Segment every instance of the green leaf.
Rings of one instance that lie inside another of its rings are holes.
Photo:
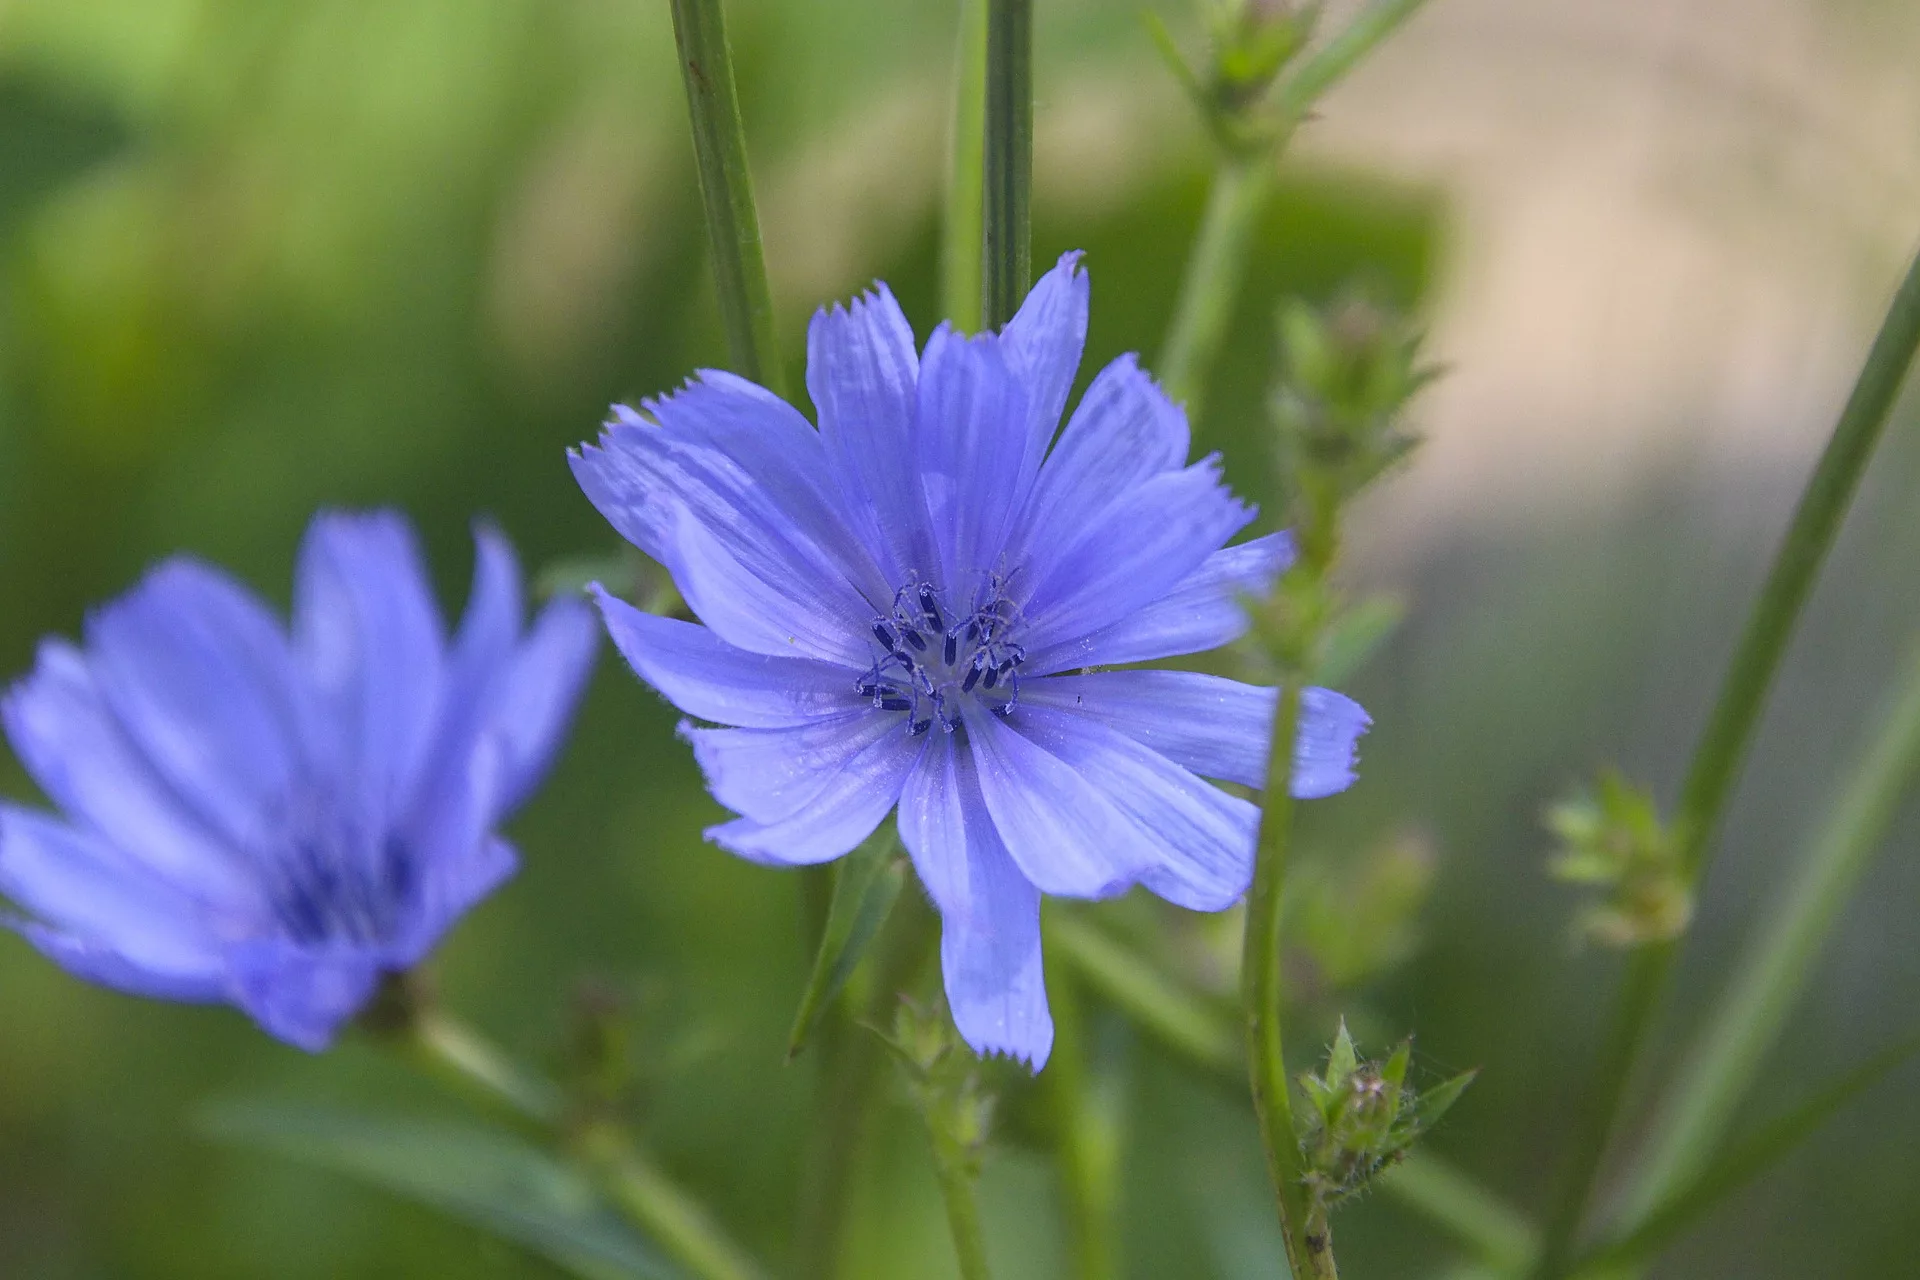
[[[485,1231],[520,1244],[585,1280],[681,1280],[682,1274],[612,1212],[583,1173],[508,1133],[463,1122],[401,1116],[378,1116],[332,1107],[264,1100],[219,1102],[200,1114],[198,1128],[215,1140],[272,1152],[298,1162],[344,1174],[428,1206]]]
[[[1624,1235],[1604,1244],[1575,1267],[1575,1274],[1586,1276],[1643,1264],[1697,1223],[1719,1203],[1779,1162],[1822,1124],[1920,1049],[1920,1035],[1890,1046],[1718,1158],[1689,1183],[1682,1186]]]
[[[1405,601],[1395,596],[1375,595],[1360,601],[1339,615],[1330,627],[1324,641],[1315,677],[1318,682],[1331,687],[1338,687],[1362,667],[1399,626],[1406,616],[1407,608]]]
[[[1461,1073],[1422,1093],[1413,1107],[1413,1116],[1421,1132],[1425,1132],[1435,1126],[1477,1076],[1477,1069]]]
[[[1336,1089],[1350,1077],[1358,1066],[1357,1050],[1343,1017],[1339,1024],[1336,1040],[1330,1050],[1323,1078],[1329,1087]]]
[[[905,863],[898,855],[897,836],[891,823],[842,860],[835,875],[833,895],[824,934],[790,1034],[787,1059],[794,1059],[804,1048],[820,1015],[832,1004],[889,915],[905,882]]]
[[[87,100],[43,78],[13,70],[0,77],[0,235],[5,235],[35,204],[83,172],[123,149],[129,141],[127,127],[102,103]]]

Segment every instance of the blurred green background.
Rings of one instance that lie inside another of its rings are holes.
[[[1539,1204],[1614,962],[1567,944],[1573,897],[1542,874],[1541,805],[1610,758],[1669,795],[1753,587],[1905,249],[1916,182],[1881,69],[1920,50],[1899,5],[1847,1],[1701,6],[1745,21],[1760,89],[1730,45],[1706,68],[1684,61],[1687,5],[1633,3],[1600,31],[1573,6],[1436,0],[1398,49],[1326,105],[1326,145],[1293,162],[1261,239],[1198,436],[1249,494],[1267,487],[1260,408],[1278,296],[1326,297],[1354,278],[1428,315],[1469,396],[1432,395],[1433,470],[1396,481],[1359,513],[1357,579],[1398,592],[1408,621],[1352,688],[1375,715],[1361,786],[1308,812],[1310,854],[1331,877],[1408,838],[1435,877],[1411,959],[1308,1010],[1310,1027],[1356,1010],[1376,1042],[1417,1030],[1421,1073],[1483,1068],[1434,1146],[1526,1208]],[[496,517],[533,567],[615,545],[566,472],[562,450],[593,433],[609,401],[658,392],[722,356],[666,6],[656,0],[0,0],[0,669],[23,672],[42,633],[76,634],[85,612],[172,550],[202,553],[284,603],[297,537],[316,506],[394,504],[415,518],[450,608],[463,599],[474,515]],[[532,1061],[557,1062],[583,976],[637,994],[648,1141],[765,1258],[785,1251],[812,1072],[781,1057],[802,974],[795,883],[700,842],[715,814],[666,709],[606,653],[566,756],[513,828],[526,869],[456,932],[436,966],[448,1002]],[[451,1104],[357,1043],[309,1060],[224,1011],[149,1004],[87,988],[0,937],[0,1277],[528,1277],[558,1274],[533,1257],[343,1179],[198,1137],[192,1117],[208,1100],[277,1096],[444,1113]],[[953,5],[738,0],[735,44],[787,350],[797,355],[810,308],[886,277],[923,334],[936,317],[936,242]],[[1916,630],[1920,431],[1903,409],[1796,643],[1707,893],[1664,1044],[1675,1047],[1812,828]],[[1132,0],[1041,0],[1037,259],[1084,247],[1096,297],[1088,365],[1157,346],[1205,190],[1209,152],[1154,60]],[[1912,1275],[1912,1212],[1920,1171],[1920,1069],[1902,1070],[1670,1256],[1663,1277]],[[1124,1161],[1128,1274],[1236,1279],[1281,1273],[1257,1148],[1240,1104],[1095,1012],[1101,1053],[1120,1065],[1134,1111]],[[1907,812],[1847,918],[1757,1095],[1753,1123],[1920,1021],[1920,824]],[[1569,136],[1645,139],[1704,99],[1736,127],[1684,135],[1728,164],[1686,167],[1687,238],[1642,236],[1647,200],[1531,220],[1525,254],[1482,232],[1541,202],[1492,122],[1531,123],[1543,66],[1565,65]],[[1709,319],[1681,332],[1616,295],[1611,348],[1562,325],[1598,220],[1646,271],[1686,280],[1691,259],[1739,243],[1794,302],[1775,345],[1744,349]],[[883,1114],[858,1195],[848,1275],[941,1278],[953,1269],[918,1121],[897,1106]],[[1053,1175],[1015,1099],[985,1176],[996,1273],[1015,1280],[1063,1273]],[[1341,1216],[1342,1261],[1354,1277],[1438,1275],[1449,1246],[1385,1196]],[[1621,399],[1620,339],[1742,376]],[[1486,282],[1524,278],[1543,311],[1490,308]],[[1841,154],[1856,199],[1843,202],[1805,154]],[[1783,385],[1772,352],[1827,352]],[[1634,405],[1600,423],[1554,405]],[[7,792],[33,794],[9,759]]]

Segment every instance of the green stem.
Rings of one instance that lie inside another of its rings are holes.
[[[1423,6],[1426,0],[1379,0],[1357,14],[1347,27],[1321,47],[1298,71],[1289,77],[1276,91],[1276,105],[1282,120],[1290,124],[1303,119],[1320,97],[1351,71],[1387,37]]]
[[[1816,957],[1883,840],[1890,821],[1920,772],[1920,648],[1916,648],[1896,701],[1819,832],[1800,871],[1766,929],[1747,952],[1690,1059],[1659,1123],[1652,1127],[1653,1144],[1629,1190],[1622,1214],[1629,1223],[1644,1217],[1702,1169],[1725,1136],[1736,1110],[1811,976]]]
[[[1089,1049],[1089,1029],[1078,977],[1050,965],[1049,1002],[1055,1029],[1053,1051],[1042,1079],[1054,1128],[1055,1162],[1065,1200],[1075,1280],[1112,1280],[1119,1275],[1115,1236],[1118,1191],[1120,1106],[1110,1081],[1099,1079]]]
[[[990,1280],[976,1186],[977,1178],[971,1152],[938,1124],[929,1124],[936,1170],[941,1189],[962,1280]]]
[[[1265,794],[1256,849],[1256,866],[1248,901],[1242,969],[1243,1001],[1252,1095],[1275,1192],[1289,1265],[1296,1280],[1334,1280],[1338,1273],[1324,1225],[1310,1222],[1303,1155],[1291,1107],[1290,1083],[1284,1058],[1280,1014],[1282,975],[1281,931],[1282,895],[1289,849],[1294,801],[1290,789],[1300,704],[1299,681],[1289,681],[1276,700]]]
[[[573,1153],[595,1173],[607,1197],[700,1280],[762,1280],[763,1273],[697,1203],[650,1164],[621,1128],[601,1123],[572,1138]],[[471,1095],[565,1139],[566,1117],[564,1093],[553,1083],[524,1069],[474,1030],[437,1012],[420,1010],[387,1034],[412,1061]]]
[[[782,396],[786,395],[785,374],[778,350],[771,299],[731,59],[720,0],[671,0],[672,18],[687,97],[721,318],[735,371]]]
[[[988,23],[985,0],[961,0],[954,111],[950,126],[950,165],[942,245],[942,299],[945,318],[964,331],[975,331],[983,322],[982,304],[984,280],[984,168]]]
[[[1185,405],[1190,420],[1198,419],[1206,377],[1218,352],[1232,313],[1254,233],[1273,186],[1274,153],[1263,149],[1258,154],[1228,157],[1218,166],[1176,301],[1174,315],[1157,366],[1169,398]]]
[[[1886,423],[1896,395],[1920,342],[1920,260],[1917,256],[1901,284],[1832,435],[1804,491],[1749,619],[1689,767],[1675,819],[1682,843],[1681,866],[1693,885],[1703,876],[1729,795],[1799,614]],[[1536,1278],[1557,1280],[1566,1270],[1623,1097],[1677,952],[1676,941],[1643,947],[1630,961],[1609,1036],[1590,1083],[1570,1161],[1552,1212]]]
[[[984,201],[983,328],[996,330],[1012,318],[1026,294],[1031,278],[1031,194],[1033,121],[1032,58],[1032,0],[988,0],[984,92]]]
[[[858,1019],[850,1015],[845,995],[823,1021],[816,1049],[820,1073],[816,1107],[809,1134],[795,1247],[796,1273],[804,1280],[832,1280],[837,1273],[854,1176],[884,1080],[885,1046],[868,1027],[886,1024],[901,993],[912,988],[932,949],[937,921],[919,893],[902,893],[874,962],[873,984]]]

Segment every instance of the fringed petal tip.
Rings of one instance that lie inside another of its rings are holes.
[[[1357,779],[1358,740],[1373,724],[1370,715],[1356,702],[1342,693],[1319,687],[1309,687],[1302,692],[1299,727],[1296,739],[1292,795],[1300,799],[1324,798],[1346,790]]]

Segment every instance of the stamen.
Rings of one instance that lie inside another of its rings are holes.
[[[945,636],[943,655],[944,660],[950,667],[956,661],[958,644],[958,637],[950,630]]]
[[[902,631],[902,638],[917,651],[924,652],[927,648],[927,643],[917,630],[907,628]]]
[[[878,704],[879,709],[887,711],[907,711],[911,709],[913,704],[911,699],[896,696],[881,698]]]
[[[885,649],[891,652],[897,648],[897,643],[893,633],[884,622],[874,622],[872,629],[873,633]]]
[[[934,594],[928,586],[922,585],[919,590],[919,602],[930,627],[935,630],[944,628],[944,619]]]
[[[982,674],[982,669],[978,666],[974,666],[969,671],[962,685],[962,692],[971,692]]]

